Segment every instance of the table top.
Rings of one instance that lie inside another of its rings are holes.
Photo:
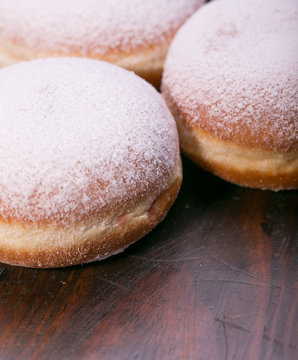
[[[164,221],[148,235],[123,253],[104,261],[81,266],[48,270],[28,269],[0,264],[0,359],[102,359],[131,360],[172,359],[243,359],[298,359],[298,275],[297,260],[298,228],[298,191],[277,192],[263,191],[241,188],[221,180],[205,172],[184,158],[184,182],[177,200]]]

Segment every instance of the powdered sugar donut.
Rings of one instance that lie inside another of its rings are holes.
[[[0,261],[19,265],[37,267],[50,267],[63,266],[97,260],[121,251],[151,230],[166,214],[175,199],[181,183],[181,169],[177,131],[175,122],[160,94],[150,85],[132,73],[111,64],[87,59],[59,59],[37,60],[11,66],[0,70]]]
[[[0,66],[35,58],[58,56],[77,56],[103,60],[115,63],[137,73],[153,82],[159,82],[165,57],[169,44],[178,28],[205,0],[152,0],[148,1],[140,0],[53,0],[49,1],[31,0],[0,0]]]
[[[175,117],[179,128],[182,149],[190,157],[199,164],[227,180],[246,186],[267,189],[289,189],[298,187],[298,4],[297,0],[249,0],[227,0],[212,2],[201,9],[181,28],[172,44],[166,63],[163,81],[163,94]]]

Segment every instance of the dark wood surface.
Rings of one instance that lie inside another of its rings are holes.
[[[104,359],[139,360],[160,359],[261,359],[298,359],[298,314],[297,310],[298,290],[297,261],[298,226],[298,192],[274,192],[245,189],[227,183],[203,171],[184,159],[185,174],[183,186],[177,201],[164,221],[150,234],[122,254],[102,262],[63,269],[43,270],[29,269],[0,265],[0,359]]]

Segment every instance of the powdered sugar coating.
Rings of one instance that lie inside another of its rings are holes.
[[[109,205],[122,207],[141,199],[148,191],[156,197],[169,186],[168,182],[179,159],[179,149],[176,125],[160,94],[150,85],[132,73],[107,63],[84,59],[61,59],[38,60],[8,67],[0,71],[0,216],[5,219],[16,218],[21,221],[77,221],[93,212],[109,209]]]
[[[1,36],[39,51],[59,53],[66,55],[70,55],[77,52],[83,55],[90,54],[104,54],[112,50],[116,51],[129,52],[140,47],[147,47],[167,41],[185,20],[189,16],[202,4],[205,0],[152,0],[148,1],[140,0],[57,0],[41,1],[37,0],[0,0],[0,30]]]
[[[171,104],[177,108],[189,119],[191,125],[196,125],[223,139],[250,146],[267,150],[286,151],[297,151],[298,145],[298,2],[294,0],[248,0],[218,0],[206,5],[190,18],[178,33],[172,45],[167,59],[163,81],[163,92]]]

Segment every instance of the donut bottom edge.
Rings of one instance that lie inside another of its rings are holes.
[[[113,219],[113,223],[100,223],[97,218],[89,219],[88,223],[85,222],[77,224],[72,228],[68,225],[52,225],[50,224],[45,227],[34,225],[11,224],[2,222],[0,224],[0,262],[20,266],[36,268],[51,268],[62,267],[86,263],[101,260],[121,252],[151,231],[158,223],[162,221],[174,202],[178,194],[182,180],[182,172],[180,163],[179,174],[175,177],[174,182],[153,201],[146,201],[144,206],[137,205],[135,214],[134,209],[129,213],[122,216],[118,214]],[[31,243],[29,237],[33,235],[36,240]],[[7,234],[14,236],[8,240]],[[16,239],[17,245],[14,246]]]
[[[182,124],[177,120],[181,147],[184,154],[201,167],[230,182],[241,186],[265,190],[273,190],[273,191],[298,189],[298,151],[285,153],[264,151],[243,146],[226,141],[212,135],[201,129],[196,126],[192,127]]]
[[[0,34],[0,68],[15,64],[20,62],[29,61],[42,58],[63,57],[86,57],[95,60],[105,61],[119,66],[135,73],[146,80],[157,88],[161,87],[160,86],[164,63],[171,41],[171,39],[167,39],[167,41],[162,43],[158,43],[148,47],[142,47],[131,52],[127,53],[116,51],[112,51],[104,54],[88,53],[83,55],[74,49],[68,53],[51,52],[40,51],[36,49],[31,49],[16,43],[3,39]]]

